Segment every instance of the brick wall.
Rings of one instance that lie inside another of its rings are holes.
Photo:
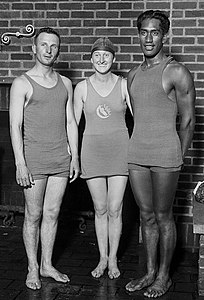
[[[204,28],[204,0],[186,0],[181,1],[171,0],[146,0],[142,1],[120,0],[105,1],[95,0],[80,1],[74,0],[60,1],[38,0],[20,0],[0,2],[0,34],[10,31],[15,32],[20,30],[24,31],[27,24],[31,24],[36,28],[44,26],[50,26],[59,30],[62,39],[61,53],[55,68],[62,74],[71,78],[74,84],[92,72],[89,59],[91,46],[97,37],[108,35],[118,48],[116,63],[114,65],[114,72],[126,75],[128,70],[141,62],[142,57],[138,43],[136,24],[136,17],[145,9],[159,9],[168,11],[171,22],[171,28],[169,42],[165,47],[166,51],[188,67],[194,77],[197,92],[196,109],[196,115],[197,119],[194,139],[185,161],[185,168],[180,177],[174,208],[175,217],[178,229],[178,244],[184,247],[194,247],[198,245],[198,237],[193,235],[192,224],[192,201],[191,192],[197,181],[203,179],[204,152],[203,148],[204,142],[204,109],[202,105],[204,94],[203,80],[204,76],[204,40],[203,36]],[[33,65],[33,60],[31,52],[31,39],[11,37],[10,46],[1,45],[0,52],[0,84],[11,83],[14,77],[25,71]],[[2,108],[7,109],[6,93],[4,87],[0,92],[0,99]]]

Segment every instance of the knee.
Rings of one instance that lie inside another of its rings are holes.
[[[25,207],[25,214],[24,221],[27,222],[35,224],[33,223],[39,223],[41,219],[42,213],[42,209],[38,208],[30,210]]]
[[[107,214],[107,207],[105,206],[97,206],[93,207],[95,208],[95,215],[99,218],[100,218]]]
[[[141,219],[142,223],[148,226],[151,226],[155,224],[156,223],[156,219],[155,215],[153,211],[141,211],[140,214]]]
[[[121,207],[119,207],[109,206],[108,211],[108,217],[111,218],[116,219],[120,217],[121,215]]]
[[[158,224],[162,224],[169,223],[169,222],[174,221],[173,214],[173,212],[171,211],[159,211],[161,212],[157,212],[155,213],[157,222]]]
[[[56,207],[52,208],[44,209],[43,214],[43,219],[48,219],[50,221],[56,221],[57,219],[59,214],[60,208]]]

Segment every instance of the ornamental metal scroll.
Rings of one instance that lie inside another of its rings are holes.
[[[24,37],[28,38],[33,36],[35,32],[35,27],[34,29],[33,25],[29,24],[25,27],[27,33],[23,33],[18,31],[19,32],[12,33],[14,32],[7,32],[3,34],[2,34],[1,38],[1,42],[6,45],[9,45],[10,43],[10,37],[12,36],[16,36],[18,38]]]

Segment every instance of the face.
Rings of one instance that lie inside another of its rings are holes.
[[[160,21],[157,19],[146,19],[142,21],[141,28],[139,34],[140,43],[141,49],[145,56],[149,58],[153,58],[159,54],[163,51],[163,45],[166,41],[167,37],[163,33],[160,27]]]
[[[36,44],[33,45],[33,52],[36,56],[37,61],[46,66],[52,66],[57,57],[59,53],[59,37],[54,34],[50,34],[43,32],[37,37]]]
[[[105,74],[109,72],[113,63],[115,60],[115,59],[112,53],[108,51],[100,50],[96,50],[98,51],[94,51],[92,55],[91,61],[95,70],[99,73],[101,74]]]

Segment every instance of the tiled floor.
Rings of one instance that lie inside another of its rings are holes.
[[[138,234],[137,225],[133,226],[131,231],[124,228],[124,233],[122,236],[119,254],[121,275],[119,279],[113,280],[109,280],[106,273],[101,279],[93,279],[89,273],[96,266],[98,255],[93,220],[87,220],[87,227],[85,231],[80,231],[77,221],[70,221],[60,220],[59,227],[54,252],[54,264],[59,270],[68,274],[71,280],[71,284],[63,284],[57,283],[50,279],[42,279],[42,289],[38,291],[33,291],[26,288],[24,282],[26,274],[26,270],[27,262],[21,234],[22,224],[22,216],[17,216],[15,225],[12,228],[0,227],[0,300],[58,300],[71,299],[90,300],[94,299],[101,300],[135,300],[148,299],[143,296],[143,291],[137,292],[130,294],[125,291],[124,287],[127,282],[132,278],[141,276],[145,271],[145,258],[142,244],[138,244]],[[174,259],[172,266],[172,272],[173,284],[168,293],[160,298],[162,300],[181,300],[204,299],[204,297],[198,297],[197,292],[197,264],[198,254],[185,251],[177,250]]]

